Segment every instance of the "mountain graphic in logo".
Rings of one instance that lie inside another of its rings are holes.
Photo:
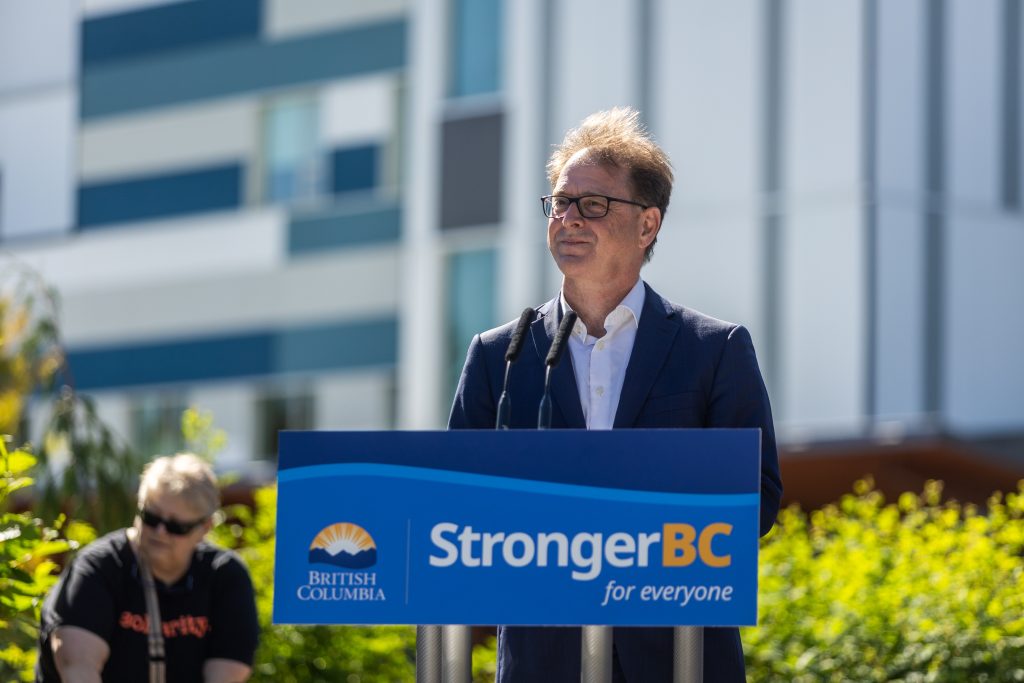
[[[309,549],[309,564],[326,564],[349,569],[363,569],[373,566],[377,560],[377,552],[374,540],[362,527],[351,523],[341,522],[324,527],[314,538]]]

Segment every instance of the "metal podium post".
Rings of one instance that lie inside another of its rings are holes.
[[[472,678],[472,655],[471,626],[442,626],[441,631],[441,647],[442,651],[441,674],[444,683],[470,683]]]
[[[470,683],[472,676],[471,628],[466,626],[418,626],[416,645],[416,683]]]
[[[703,679],[703,641],[704,635],[702,627],[675,627],[673,641],[673,683],[701,683]]]
[[[613,631],[612,627],[598,626],[583,626],[581,630],[581,683],[612,683],[612,663]]]
[[[417,626],[416,637],[416,683],[441,683],[441,654],[442,626]]]

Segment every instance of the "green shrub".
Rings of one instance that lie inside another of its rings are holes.
[[[224,546],[236,548],[249,567],[256,590],[261,636],[252,680],[280,683],[314,682],[369,683],[414,681],[415,631],[413,627],[389,626],[354,627],[332,626],[275,626],[271,624],[273,593],[274,543],[276,508],[276,487],[267,487],[257,491],[254,509],[236,505],[228,511],[234,521],[217,527],[212,539]]]
[[[815,682],[824,681],[1024,681],[1024,481],[1017,493],[992,496],[983,515],[975,506],[941,501],[941,483],[930,482],[920,496],[906,492],[890,505],[866,481],[835,505],[807,514],[793,507],[782,512],[777,526],[763,541],[760,558],[760,626],[743,630],[749,679],[755,681]]]
[[[1024,480],[1017,493],[992,495],[983,514],[974,506],[941,501],[941,483],[930,482],[921,496],[904,492],[895,504],[887,504],[869,481],[857,483],[854,494],[809,515],[794,507],[784,510],[772,532],[762,540],[759,569],[759,627],[743,629],[748,680],[757,682],[816,683],[823,681],[983,682],[1024,681]],[[474,648],[474,661],[494,661],[494,642]]]
[[[0,435],[0,681],[33,680],[40,607],[46,592],[56,583],[58,566],[54,561],[55,556],[91,541],[96,536],[89,525],[77,522],[67,522],[62,515],[51,528],[26,513],[9,512],[10,495],[33,484],[33,480],[25,474],[35,465],[36,459],[25,451],[8,452]]]

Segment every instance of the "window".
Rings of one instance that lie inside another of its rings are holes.
[[[442,131],[441,204],[440,227],[444,229],[494,224],[502,220],[502,182],[504,116],[500,113],[445,120]]]
[[[501,88],[502,22],[502,0],[452,0],[453,28],[454,39],[452,43],[450,95],[457,97],[497,92]]]
[[[450,405],[463,367],[468,346],[474,335],[495,325],[496,296],[496,280],[495,273],[497,257],[494,248],[481,250],[458,252],[450,256],[446,265],[446,284],[447,320],[445,337],[446,345],[446,378],[442,400],[446,409]]]
[[[134,444],[142,455],[147,460],[159,455],[170,455],[180,451],[185,447],[181,427],[182,415],[188,406],[183,395],[173,392],[163,392],[143,395],[135,399],[131,411],[131,429]]]
[[[324,165],[318,139],[319,123],[319,110],[316,99],[311,96],[294,96],[273,100],[266,108],[263,124],[263,162],[262,193],[265,202],[299,203],[317,199],[324,191]]]
[[[278,450],[278,432],[282,430],[299,430],[312,429],[314,425],[314,399],[310,390],[303,388],[295,389],[273,389],[266,392],[257,400],[256,411],[256,422],[255,457],[262,459],[276,461]]]

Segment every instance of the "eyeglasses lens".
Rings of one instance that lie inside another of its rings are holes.
[[[544,202],[544,212],[547,217],[560,218],[566,214],[572,204],[576,203],[581,216],[585,218],[601,218],[608,214],[609,206],[609,201],[606,197],[595,195],[576,198],[560,196],[545,197]]]
[[[142,509],[139,514],[144,524],[152,529],[162,524],[168,533],[179,536],[188,534],[202,522],[202,520],[194,522],[180,522],[164,518],[149,510]]]

